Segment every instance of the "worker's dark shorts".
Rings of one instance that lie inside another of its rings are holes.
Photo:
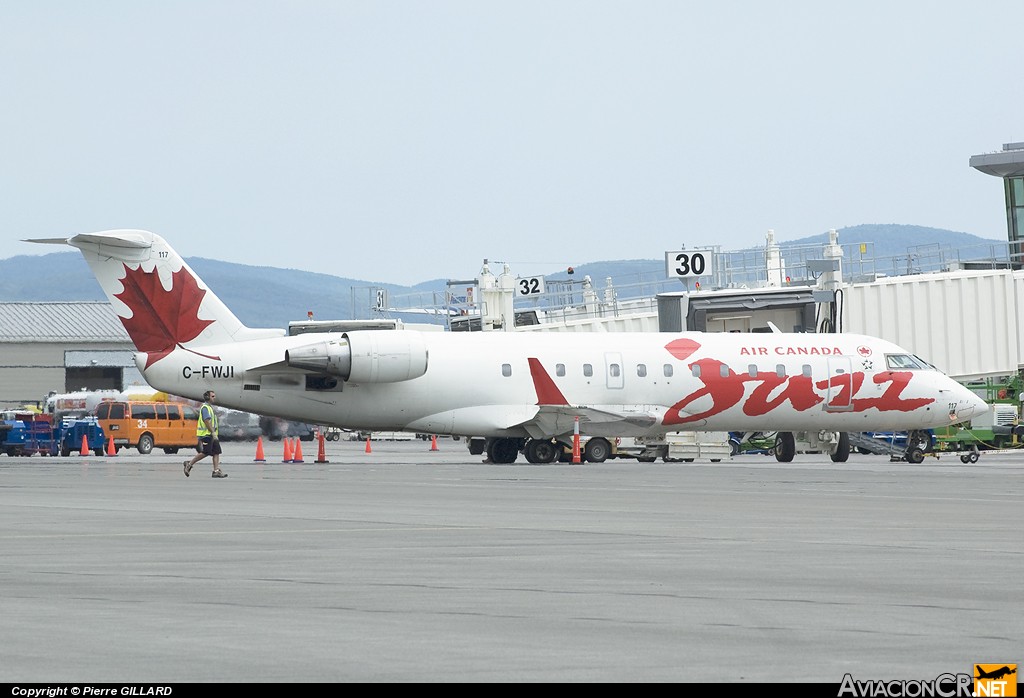
[[[199,438],[196,450],[208,456],[209,456],[222,454],[221,446],[219,440],[216,440],[209,436]]]

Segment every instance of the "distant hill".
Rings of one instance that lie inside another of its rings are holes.
[[[246,265],[193,257],[186,260],[245,324],[254,327],[286,327],[289,322],[305,320],[310,310],[316,319],[350,319],[353,315],[353,303],[358,317],[366,317],[371,286],[386,288],[392,297],[424,292],[424,305],[429,301],[431,291],[441,294],[446,290],[446,279],[439,279],[410,286],[383,284],[290,269]],[[0,260],[0,301],[65,301],[106,300],[80,253],[69,251],[36,256],[24,255]],[[995,248],[1005,247],[1005,241],[982,238],[966,233],[917,226],[880,224],[855,226],[839,230],[839,243],[844,246],[866,244],[872,257],[904,257],[923,245],[944,250],[963,259],[972,259],[990,256]],[[549,280],[580,280],[589,275],[597,287],[603,287],[605,279],[637,281],[664,280],[664,258],[593,262],[576,267],[572,276],[564,272],[547,276]],[[820,246],[828,240],[828,233],[790,241],[777,241],[784,253],[796,247]]]

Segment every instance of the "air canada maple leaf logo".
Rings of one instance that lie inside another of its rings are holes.
[[[701,347],[700,343],[687,338],[681,338],[670,341],[665,347],[676,359],[683,361],[687,359]]]
[[[177,347],[196,338],[208,326],[213,324],[213,320],[203,320],[198,317],[198,309],[206,293],[206,289],[200,289],[194,277],[183,269],[171,274],[172,286],[170,290],[165,289],[156,270],[146,272],[124,266],[126,274],[121,280],[124,290],[115,296],[132,309],[132,318],[120,318],[138,351],[148,353],[145,369],[166,356]]]

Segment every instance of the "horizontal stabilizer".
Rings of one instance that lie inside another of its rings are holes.
[[[37,238],[35,239],[24,239],[20,241],[25,242],[41,244],[68,245],[68,238]]]

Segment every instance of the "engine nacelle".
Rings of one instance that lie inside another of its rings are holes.
[[[351,373],[351,349],[345,340],[320,341],[312,344],[290,349],[285,352],[285,361],[288,366],[341,377],[347,379]]]
[[[285,361],[289,366],[341,377],[346,381],[372,383],[385,383],[405,381],[424,375],[427,369],[428,353],[422,337],[418,332],[401,330],[369,330],[343,334],[340,340],[323,341],[285,351]]]

